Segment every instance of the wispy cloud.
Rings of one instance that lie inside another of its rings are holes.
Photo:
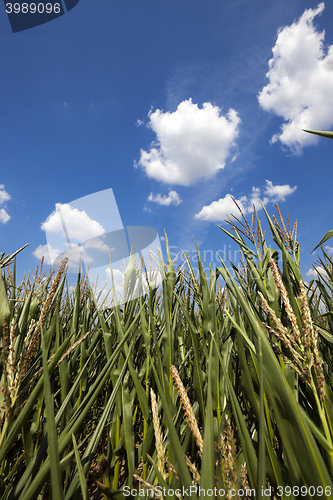
[[[307,9],[299,19],[292,24],[280,30],[273,51],[273,57],[269,62],[269,70],[266,75],[270,82],[259,92],[258,99],[262,109],[273,112],[285,120],[280,132],[273,136],[271,142],[274,143],[278,140],[295,154],[299,154],[303,147],[317,142],[316,136],[304,133],[301,129],[329,129],[333,124],[333,95],[332,91],[333,81],[333,44],[326,51],[324,47],[325,31],[318,32],[313,24],[313,19],[325,9],[323,1],[314,9]]]
[[[226,194],[224,198],[214,201],[209,205],[203,207],[199,213],[195,215],[195,219],[213,222],[223,222],[229,215],[233,214],[238,216],[239,212],[230,194]],[[262,200],[265,205],[271,202],[285,201],[285,198],[294,192],[297,188],[297,186],[291,187],[288,185],[275,185],[270,181],[266,179],[266,185],[264,189],[264,196]],[[261,209],[261,189],[257,187],[253,187],[249,196],[244,196],[235,200],[244,214],[253,212],[253,204],[257,211]]]
[[[6,192],[4,184],[0,184],[0,206],[4,205],[7,201],[11,199],[11,196]],[[0,211],[0,221],[2,224],[6,224],[10,219],[11,218],[7,212],[5,208],[1,208]]]
[[[179,196],[179,194],[175,191],[171,191],[166,195],[156,194],[155,196],[151,193],[148,198],[148,201],[154,202],[159,204],[162,205],[168,206],[173,204],[174,205],[179,205],[182,201]]]
[[[211,178],[223,168],[238,135],[238,128],[241,121],[235,109],[230,109],[224,117],[219,107],[207,102],[200,108],[189,99],[180,103],[174,112],[164,112],[158,109],[149,113],[149,122],[147,126],[155,132],[157,137],[155,142],[153,142],[149,151],[141,150],[139,164],[145,171],[148,176],[164,183],[188,186],[201,178]]]

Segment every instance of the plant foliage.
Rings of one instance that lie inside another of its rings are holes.
[[[220,228],[240,246],[241,265],[224,262],[207,277],[197,250],[198,274],[193,268],[189,257],[184,253],[185,266],[174,267],[166,237],[167,263],[159,262],[165,269],[165,279],[159,288],[147,287],[147,294],[114,309],[100,310],[97,306],[97,290],[89,286],[87,276],[78,275],[75,290],[70,294],[64,260],[56,276],[37,270],[31,281],[28,277],[18,286],[15,281],[15,260],[10,269],[7,259],[0,280],[0,390],[0,500],[100,498],[118,499],[139,496],[139,489],[157,493],[165,487],[164,498],[175,498],[177,488],[187,488],[192,499],[198,497],[195,487],[215,490],[215,498],[266,498],[263,491],[268,489],[272,498],[331,498],[333,466],[333,261],[324,251],[317,278],[306,285],[300,273],[300,247],[296,239],[297,225],[285,224],[281,212],[272,220],[264,210],[276,248],[269,247],[258,216],[255,210],[251,224],[244,218],[229,220],[229,229]]]

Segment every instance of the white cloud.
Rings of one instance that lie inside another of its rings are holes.
[[[68,262],[69,272],[74,267],[76,268],[81,259],[86,265],[87,265],[93,262],[93,259],[89,256],[87,254],[83,246],[74,245],[71,248],[66,250],[66,257],[68,257]],[[53,265],[55,260],[63,251],[52,247],[49,243],[44,245],[39,245],[33,253],[34,256],[40,259],[44,256],[45,264]]]
[[[307,272],[306,274],[307,276],[317,278],[318,276],[317,272],[312,268],[310,268]]]
[[[3,184],[0,184],[0,205],[2,205],[7,201],[11,199],[11,196],[5,191],[4,186]]]
[[[119,301],[123,298],[124,294],[124,284],[125,276],[123,271],[124,270],[112,268],[113,275],[113,279],[117,297]],[[105,270],[107,277],[108,280],[110,280],[108,284],[109,288],[107,286],[105,291],[109,290],[109,300],[112,300],[111,283],[111,268],[107,267]]]
[[[88,240],[84,245],[85,248],[97,249],[105,253],[116,250],[113,247],[111,248],[99,238],[93,238],[95,239]]]
[[[0,222],[4,224],[6,224],[9,220],[11,218],[8,213],[7,213],[5,209],[1,208],[3,209],[0,209]]]
[[[282,144],[288,146],[294,153],[299,154],[304,146],[317,143],[317,137],[302,131],[302,129],[327,130],[333,125],[333,44],[326,51],[324,47],[325,31],[318,32],[313,24],[314,18],[324,10],[324,2],[318,4],[317,8],[305,10],[300,19],[280,30],[273,51],[273,57],[269,62],[269,70],[266,75],[270,82],[259,92],[258,99],[261,107],[282,117],[285,121],[281,128],[281,132],[274,135],[272,139],[273,143],[280,139]]]
[[[274,186],[272,182],[268,180],[266,180],[267,186],[266,184],[265,193],[270,199],[269,201],[273,201],[276,202],[281,201],[285,202],[285,198],[294,192],[297,188],[297,186],[292,187],[287,184],[288,185],[276,185]]]
[[[327,252],[330,256],[333,252],[333,247],[332,247],[328,245],[325,246],[326,254]]]
[[[75,245],[69,249],[66,250],[66,256],[69,259],[68,264],[69,268],[74,267],[76,268],[80,261],[80,260],[84,262],[86,265],[90,264],[94,261],[93,260],[90,256],[87,255],[84,246]]]
[[[177,205],[179,205],[182,201],[179,196],[179,194],[175,191],[170,191],[168,195],[164,195],[158,194],[154,196],[153,195],[152,193],[149,195],[148,200],[159,204],[168,206],[172,204]]]
[[[224,117],[219,107],[207,102],[200,108],[189,99],[180,103],[174,112],[164,112],[158,109],[154,112],[149,113],[149,127],[156,133],[157,141],[153,142],[149,151],[142,150],[138,164],[143,168],[148,176],[162,182],[169,184],[189,185],[201,178],[210,178],[223,168],[227,158],[238,134],[238,127],[241,120],[235,110],[230,109]]]
[[[49,265],[52,265],[55,259],[62,253],[61,250],[52,248],[51,245],[46,244],[44,245],[39,245],[35,251],[32,254],[39,259],[45,258],[44,259],[45,263]]]
[[[260,199],[261,189],[257,187],[253,187],[249,196],[244,196],[239,199],[235,199],[244,215],[253,212],[253,204],[258,212],[261,208],[261,199],[265,205],[270,202],[285,201],[286,197],[294,192],[298,187],[291,188],[289,185],[275,185],[270,181],[266,179],[266,186],[264,189],[265,197],[261,198]],[[214,222],[221,222],[227,219],[228,215],[232,214],[237,216],[241,215],[230,194],[227,194],[225,197],[213,202],[209,205],[203,207],[199,213],[195,215],[195,219]]]
[[[141,126],[144,124],[144,121],[139,119],[137,119],[136,124],[136,126],[140,127]]]
[[[203,207],[199,213],[195,215],[196,219],[208,221],[222,221],[226,219],[229,214],[240,214],[230,194],[227,194],[224,198],[220,198],[218,201],[214,201],[209,205]],[[236,201],[245,215],[246,212],[246,208],[244,204],[247,203],[247,197],[245,196]]]
[[[47,221],[42,223],[41,228],[43,230],[52,233],[63,233],[63,226],[62,221],[65,224],[70,240],[75,239],[82,241],[99,236],[105,233],[103,226],[96,221],[90,218],[85,211],[80,211],[77,209],[72,207],[68,204],[56,203],[56,211],[49,217]]]
[[[124,279],[124,273],[122,270],[118,269],[112,269],[113,273],[113,278],[115,283],[121,283]],[[105,270],[108,279],[111,279],[111,268],[109,267],[108,266]]]
[[[253,205],[255,206],[256,210],[260,210],[261,208],[261,200],[260,196],[261,192],[261,189],[253,186],[252,189],[252,193],[251,193],[249,202],[247,207],[245,207],[245,211],[248,212],[252,212],[253,210]],[[265,197],[262,200],[264,204],[268,203],[270,201],[269,198]],[[269,182],[271,181],[267,181],[265,182]],[[245,197],[246,199],[247,201],[247,197]]]
[[[11,196],[5,191],[4,186],[3,184],[0,184],[0,206],[5,204],[5,202],[11,199]],[[4,224],[6,224],[10,219],[11,218],[7,212],[5,208],[1,208],[0,211],[0,222]]]
[[[311,277],[318,278],[318,272],[321,276],[326,277],[327,277],[327,274],[324,268],[320,266],[316,266],[316,268],[310,268],[306,274],[306,275]]]

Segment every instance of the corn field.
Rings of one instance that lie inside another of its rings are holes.
[[[162,285],[148,288],[145,295],[112,309],[97,308],[96,290],[88,282],[86,275],[78,275],[74,291],[70,293],[64,260],[57,273],[47,275],[40,267],[33,276],[16,285],[15,256],[1,256],[0,299],[0,500],[73,499],[176,498],[277,498],[288,499],[332,498],[333,445],[333,262],[324,250],[318,264],[323,271],[308,284],[303,281],[300,271],[300,247],[297,241],[297,225],[286,224],[278,207],[278,216],[271,219],[263,206],[269,228],[265,233],[255,210],[251,223],[243,217],[229,219],[229,229],[220,229],[241,248],[240,265],[224,262],[207,277],[198,251],[198,273],[194,272],[188,256],[184,254],[184,265],[178,266],[172,260],[166,239],[167,256]]]

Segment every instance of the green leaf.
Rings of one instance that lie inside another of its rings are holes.
[[[41,341],[42,349],[43,371],[44,389],[45,399],[45,406],[47,421],[47,429],[50,461],[51,465],[51,477],[52,497],[55,499],[63,500],[63,493],[60,466],[59,452],[57,438],[57,434],[55,422],[53,398],[51,389],[50,378],[47,362],[46,350],[44,340],[43,328],[41,331]]]
[[[162,476],[156,464],[149,455],[147,458],[149,458],[148,459],[152,465],[156,474],[157,478],[159,482],[159,486],[163,488],[165,488],[165,494],[166,492],[165,498],[170,500],[174,500],[175,498],[172,494],[172,496],[168,494],[170,488],[169,487],[169,486]],[[149,487],[145,488],[148,489],[148,488]]]
[[[215,483],[215,462],[214,429],[213,417],[212,394],[212,356],[213,342],[211,342],[208,364],[208,384],[207,393],[206,414],[206,418],[204,428],[204,435],[201,474],[201,481],[200,486],[206,491],[209,489],[214,489]]]
[[[127,462],[129,477],[129,486],[133,487],[132,484],[133,472],[135,468],[135,447],[134,440],[133,417],[133,410],[130,395],[128,382],[129,374],[127,374],[123,381],[122,388],[122,408],[123,420],[125,439],[125,445],[127,457]]]
[[[111,411],[115,402],[115,399],[119,389],[124,377],[125,373],[128,368],[127,365],[131,350],[129,350],[127,357],[124,363],[123,367],[115,385],[113,388],[112,393],[98,422],[94,432],[84,453],[82,458],[82,462],[84,462],[83,471],[84,471],[84,475],[88,474],[89,468],[95,452],[100,441],[102,433],[105,427],[106,423],[110,416]],[[66,494],[66,500],[69,500],[74,493],[77,485],[77,476],[74,476],[71,484]]]
[[[30,395],[22,410],[18,416],[13,424],[7,437],[4,442],[1,443],[0,450],[0,464],[9,451],[13,443],[17,436],[21,431],[23,425],[30,417],[31,412],[42,391],[43,387],[43,377],[39,379],[39,380]],[[50,362],[48,370],[49,370],[49,375],[51,376],[59,360],[64,353],[67,349],[70,341],[70,337],[68,337],[63,343],[59,349]]]
[[[311,130],[301,129],[305,132],[306,132],[320,136],[326,137],[327,138],[333,139],[333,132],[331,131],[321,131]]]
[[[186,306],[182,301],[180,297],[176,293],[175,296],[181,307],[184,313],[191,334],[192,344],[194,352],[194,361],[193,380],[193,384],[196,396],[198,400],[200,409],[202,415],[203,423],[205,420],[205,407],[203,391],[203,378],[201,369],[200,364],[200,350],[199,333],[197,329],[194,325],[188,312]]]
[[[259,414],[259,453],[258,474],[257,487],[259,490],[258,495],[259,500],[265,497],[260,493],[265,489],[266,483],[266,457],[265,434],[265,419],[264,396],[264,388],[263,365],[262,353],[261,344],[261,340],[259,336],[258,340],[259,370],[260,392],[260,400],[259,405],[260,409]]]
[[[333,230],[329,230],[324,237],[318,244],[310,253],[310,254],[314,252],[316,249],[322,245],[333,236]]]
[[[218,349],[215,339],[213,339],[224,375],[230,395],[231,404],[237,425],[241,443],[246,461],[250,484],[252,488],[256,485],[258,461],[248,430],[246,426],[245,417],[240,406],[238,399],[223,362],[222,356]]]
[[[73,448],[74,448],[76,464],[77,466],[79,477],[83,500],[89,500],[89,496],[87,484],[83,470],[77,445],[76,440],[74,434],[72,434]]]
[[[12,263],[15,256],[29,245],[29,242],[22,247],[16,251],[11,255],[8,254],[5,258],[4,254],[3,253],[0,257],[0,268],[3,268]]]
[[[158,378],[157,371],[152,360],[152,367],[154,372],[156,384],[158,389],[159,394],[161,398],[163,408],[170,436],[170,442],[173,449],[174,455],[177,457],[178,467],[179,465],[178,472],[181,480],[184,487],[189,489],[192,484],[192,481],[185,459],[181,444],[179,440],[175,426],[173,422],[173,418],[170,412],[169,406],[166,398],[161,384]],[[190,498],[196,500],[195,494],[191,494]]]
[[[117,490],[111,487],[103,485],[99,480],[96,480],[96,483],[103,494],[108,498],[112,500],[124,500],[128,497],[121,490]]]
[[[6,321],[9,329],[10,312],[5,285],[2,278],[1,273],[0,274],[0,337],[2,334],[4,317],[6,317]]]
[[[235,296],[251,324],[256,337],[261,339],[264,365],[263,368],[266,390],[268,391],[268,399],[273,406],[284,446],[286,448],[290,449],[290,458],[288,462],[292,469],[291,474],[291,478],[296,484],[299,479],[296,475],[300,470],[304,483],[309,486],[327,486],[332,484],[330,478],[329,474],[309,427],[300,413],[290,388],[285,378],[282,370],[266,337],[266,333],[262,325],[256,316],[227,270],[224,270],[224,278],[228,287]]]

